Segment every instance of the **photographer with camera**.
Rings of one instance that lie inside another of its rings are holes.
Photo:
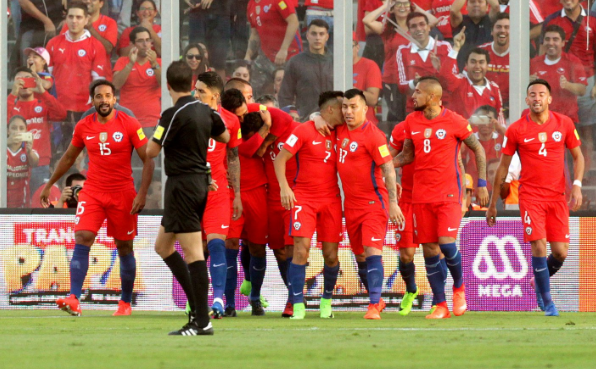
[[[10,118],[8,126],[7,153],[7,208],[24,208],[30,206],[29,195],[29,191],[30,171],[32,167],[36,167],[39,161],[39,155],[33,148],[33,141],[32,134],[28,132],[25,118],[21,116],[17,115]]]
[[[65,186],[63,190],[60,198],[55,207],[60,208],[77,208],[78,204],[78,194],[82,189],[87,178],[83,175],[77,172],[70,175],[66,178],[65,182]]]

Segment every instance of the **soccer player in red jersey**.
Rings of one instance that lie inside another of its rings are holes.
[[[567,255],[569,244],[569,210],[577,211],[582,205],[581,181],[584,173],[584,160],[580,147],[581,143],[573,122],[568,117],[549,110],[552,99],[549,82],[538,79],[528,84],[526,102],[530,109],[529,113],[510,125],[507,130],[503,147],[503,154],[494,180],[493,195],[486,215],[488,226],[495,226],[497,214],[496,204],[500,189],[505,180],[513,156],[517,151],[521,164],[519,195],[520,212],[525,230],[524,239],[532,245],[532,263],[538,304],[547,316],[558,316],[559,314],[550,294],[550,277],[560,269]],[[575,178],[571,192],[570,205],[565,204],[565,148],[569,149],[573,161]],[[552,253],[547,257],[546,242],[549,242]]]
[[[385,135],[376,127],[366,119],[366,99],[362,91],[355,89],[346,91],[342,104],[342,111],[346,124],[336,127],[336,143],[339,150],[337,155],[338,171],[345,194],[344,206],[347,230],[353,252],[359,262],[365,257],[367,268],[368,289],[370,300],[365,319],[381,319],[380,314],[385,305],[381,298],[384,277],[382,259],[382,251],[386,233],[387,221],[390,220],[394,223],[403,223],[403,215],[397,203],[397,192],[395,171],[391,162],[391,156],[387,147]]]
[[[27,126],[25,118],[18,115],[13,115],[9,120],[7,131],[8,131],[7,146],[7,208],[30,208],[29,181],[31,167],[37,166],[39,159],[38,153],[33,148],[33,140],[26,140],[23,135],[27,132]]]
[[[153,173],[154,163],[146,154],[147,140],[138,121],[121,112],[114,111],[113,107],[116,102],[115,87],[105,79],[93,83],[90,89],[90,94],[97,112],[80,121],[76,126],[72,141],[40,195],[42,206],[49,207],[48,198],[52,185],[62,177],[74,163],[81,151],[86,148],[89,156],[89,169],[84,187],[79,195],[75,221],[75,246],[70,265],[71,285],[69,297],[56,300],[58,307],[72,315],[79,316],[81,312],[79,300],[89,265],[89,253],[98,231],[107,217],[108,236],[114,237],[120,260],[120,272],[122,283],[122,295],[115,315],[130,315],[134,282],[136,274],[136,262],[133,251],[133,241],[137,233],[137,214],[143,209],[147,192]],[[135,191],[130,160],[134,148],[143,162],[142,180],[139,193]]]
[[[242,135],[240,129],[240,124],[237,116],[218,105],[224,86],[222,79],[216,72],[206,72],[199,75],[195,87],[195,97],[219,113],[230,134],[230,140],[226,143],[217,142],[210,137],[207,152],[207,161],[211,166],[211,176],[217,185],[217,190],[208,192],[205,214],[202,223],[204,236],[207,240],[207,246],[210,258],[210,271],[213,293],[212,318],[221,318],[225,315],[223,298],[226,287],[227,269],[227,255],[225,243],[230,225],[230,220],[237,220],[242,215],[242,207],[240,189],[240,164],[238,156],[238,147],[242,142]],[[230,192],[229,188],[235,193],[232,200],[233,214],[230,214]],[[231,262],[236,265],[237,250]],[[234,315],[231,310],[226,315]]]
[[[493,25],[492,32],[493,42],[483,44],[478,47],[487,50],[489,54],[490,61],[488,65],[488,69],[486,75],[487,79],[496,83],[500,89],[504,106],[509,106],[509,39],[510,22],[508,13],[499,13]]]
[[[405,137],[403,151],[394,158],[395,167],[401,167],[415,161],[415,167],[412,197],[414,232],[418,242],[422,243],[428,279],[438,307],[425,318],[432,319],[450,318],[450,314],[446,303],[444,281],[446,277],[441,266],[440,253],[444,254],[448,268],[454,280],[453,309],[455,315],[462,315],[467,309],[460,254],[455,243],[462,214],[462,176],[458,162],[460,144],[462,140],[475,154],[478,170],[478,198],[482,206],[488,202],[488,193],[486,187],[486,164],[484,150],[472,133],[472,129],[464,118],[441,106],[442,88],[436,77],[422,77],[418,83],[412,97],[416,111],[407,117],[404,125]]]
[[[152,49],[156,52],[158,56],[161,56],[161,37],[162,33],[161,26],[154,23],[154,21],[158,13],[156,5],[153,0],[145,0],[137,3],[136,14],[139,20],[138,26],[144,27],[149,31],[152,41]],[[122,57],[129,55],[130,51],[134,46],[131,43],[129,35],[136,26],[132,26],[125,29],[120,36],[120,37],[117,49],[118,54]]]
[[[303,292],[305,281],[306,265],[308,261],[311,242],[315,229],[317,230],[317,241],[322,243],[324,262],[324,283],[320,306],[320,318],[333,318],[331,300],[339,272],[338,245],[342,237],[342,212],[340,192],[337,182],[337,160],[334,146],[336,142],[335,131],[325,136],[318,132],[313,121],[309,121],[295,128],[274,161],[276,175],[279,182],[281,205],[291,212],[290,234],[293,238],[293,251],[288,273],[290,296],[293,306],[293,319],[305,319],[305,306],[303,302]],[[343,92],[331,91],[322,93],[319,98],[319,107],[322,118],[332,127],[343,124],[342,106]],[[299,169],[291,180],[292,188],[288,179],[286,164],[294,157]],[[315,193],[316,199],[312,198]]]

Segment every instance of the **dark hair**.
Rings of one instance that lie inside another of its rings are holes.
[[[253,113],[248,113],[243,117],[243,121],[241,125],[241,132],[244,137],[248,136],[252,133],[256,132],[263,126],[264,122],[259,112],[251,112]]]
[[[475,47],[469,52],[466,58],[466,63],[468,62],[470,55],[474,53],[474,54],[483,55],[485,56],[487,63],[490,63],[490,55],[488,51],[488,50],[477,47]]]
[[[116,89],[114,85],[109,81],[104,79],[98,79],[100,80],[96,80],[91,83],[89,91],[92,100],[95,94],[95,90],[98,86],[105,85],[110,86],[112,90],[113,95],[117,94],[116,93]]]
[[[26,120],[23,116],[19,115],[15,115],[11,117],[8,122],[7,127],[9,127],[11,123],[15,121],[20,119],[21,120],[25,122],[25,125],[27,125],[27,121]]]
[[[493,28],[495,23],[496,24],[499,20],[501,20],[505,19],[510,20],[510,16],[509,13],[501,12],[499,12],[493,24]]]
[[[418,83],[426,81],[427,82],[437,83],[440,84],[440,80],[437,77],[433,76],[424,76],[418,79]]]
[[[68,2],[67,11],[71,9],[80,9],[84,11],[85,16],[89,15],[88,11],[88,7],[83,2],[76,0],[74,1],[72,1]]]
[[[566,39],[566,34],[562,27],[559,26],[554,24],[550,24],[552,25],[549,25],[544,29],[543,34],[544,35],[549,32],[554,32],[558,33],[561,37],[564,42]]]
[[[407,15],[406,22],[407,27],[409,28],[409,24],[410,20],[415,19],[413,18],[423,17],[428,25],[429,24],[429,20],[427,15],[423,13],[419,12],[412,12]]]
[[[224,88],[223,81],[219,75],[213,71],[208,71],[210,72],[205,72],[198,75],[197,80],[202,82],[210,89],[217,93],[222,93]]]
[[[203,47],[197,43],[192,43],[190,44],[184,48],[181,58],[185,60],[187,53],[191,50],[189,49],[196,48],[199,52],[200,57],[201,55],[201,60],[198,67],[198,73],[206,72],[209,68],[209,62],[206,56],[205,55],[205,51]]]
[[[247,81],[240,78],[232,78],[227,81],[223,90],[234,89],[232,88],[239,89],[239,87],[243,87],[244,85],[251,86],[251,84]]]
[[[321,19],[314,19],[308,24],[307,31],[313,26],[321,27],[326,29],[328,32],[330,28],[328,23],[325,20]]]
[[[331,102],[337,101],[338,98],[344,97],[344,93],[340,91],[324,91],[326,92],[322,92],[319,96],[318,105],[320,110],[322,110]]]
[[[548,90],[550,94],[551,92],[551,87],[549,83],[546,80],[542,79],[536,79],[528,84],[527,88],[527,92],[531,86],[536,85],[544,85]]]
[[[166,76],[167,78],[167,82],[171,89],[176,92],[190,92],[192,89],[192,71],[186,62],[182,61],[175,61],[170,64],[167,70]]]
[[[241,106],[246,103],[246,101],[241,91],[234,88],[232,88],[227,90],[222,94],[221,99],[221,104],[223,108],[233,113]]]
[[[235,71],[238,68],[242,67],[246,68],[249,72],[250,74],[251,70],[251,64],[247,61],[243,59],[239,59],[234,62],[233,69],[231,70]]]
[[[495,118],[498,117],[498,113],[496,109],[493,106],[489,105],[482,105],[475,110],[475,113],[481,111],[485,111],[494,114]]]
[[[344,94],[344,98],[348,99],[348,100],[353,98],[357,96],[361,96],[360,97],[364,102],[366,105],[366,98],[363,92],[359,89],[358,89],[355,88],[347,90]]]
[[[138,33],[147,32],[150,36],[150,31],[146,28],[141,26],[137,26],[130,32],[129,37],[130,42],[134,44],[136,40],[136,37]]]
[[[15,69],[13,73],[13,78],[20,72],[25,72],[30,74],[33,75],[33,73],[31,69],[25,66],[21,66],[16,68]]]
[[[136,11],[140,11],[141,5],[145,2],[150,2],[153,6],[154,10],[158,11],[157,10],[157,7],[155,2],[152,0],[139,0],[136,6]]]
[[[65,186],[71,186],[73,181],[85,181],[88,179],[82,174],[77,172],[77,173],[70,174],[66,179],[65,182]]]
[[[269,102],[273,103],[274,106],[277,107],[279,106],[277,98],[274,95],[270,94],[264,94],[256,99],[255,102],[260,104],[264,104]]]

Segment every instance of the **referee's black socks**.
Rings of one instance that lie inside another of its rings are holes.
[[[196,309],[194,309],[196,321],[201,328],[206,327],[210,322],[208,300],[208,294],[209,282],[206,262],[205,260],[201,260],[188,264],[188,269],[190,273],[192,287],[194,294]]]
[[[164,261],[171,271],[173,275],[181,286],[187,297],[190,306],[192,311],[195,311],[195,301],[194,294],[191,281],[191,278],[187,264],[179,253],[176,250],[173,254],[163,259]]]

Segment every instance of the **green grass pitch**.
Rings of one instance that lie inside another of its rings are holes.
[[[182,326],[186,321],[184,314],[134,311],[131,317],[112,317],[109,311],[83,311],[83,317],[71,317],[59,311],[38,310],[20,311],[0,310],[0,368],[61,368],[141,369],[150,368],[262,368],[266,369],[315,368],[459,368],[596,368],[596,313],[563,313],[559,318],[546,318],[540,313],[492,313],[469,312],[462,316],[440,321],[429,321],[424,318],[426,313],[415,312],[404,318],[394,312],[382,313],[382,321],[367,321],[362,318],[364,313],[337,312],[335,319],[320,319],[316,313],[308,313],[305,321],[291,321],[280,317],[280,313],[269,312],[266,317],[254,317],[242,312],[238,317],[214,321],[215,335],[203,337],[168,337],[167,333]]]

